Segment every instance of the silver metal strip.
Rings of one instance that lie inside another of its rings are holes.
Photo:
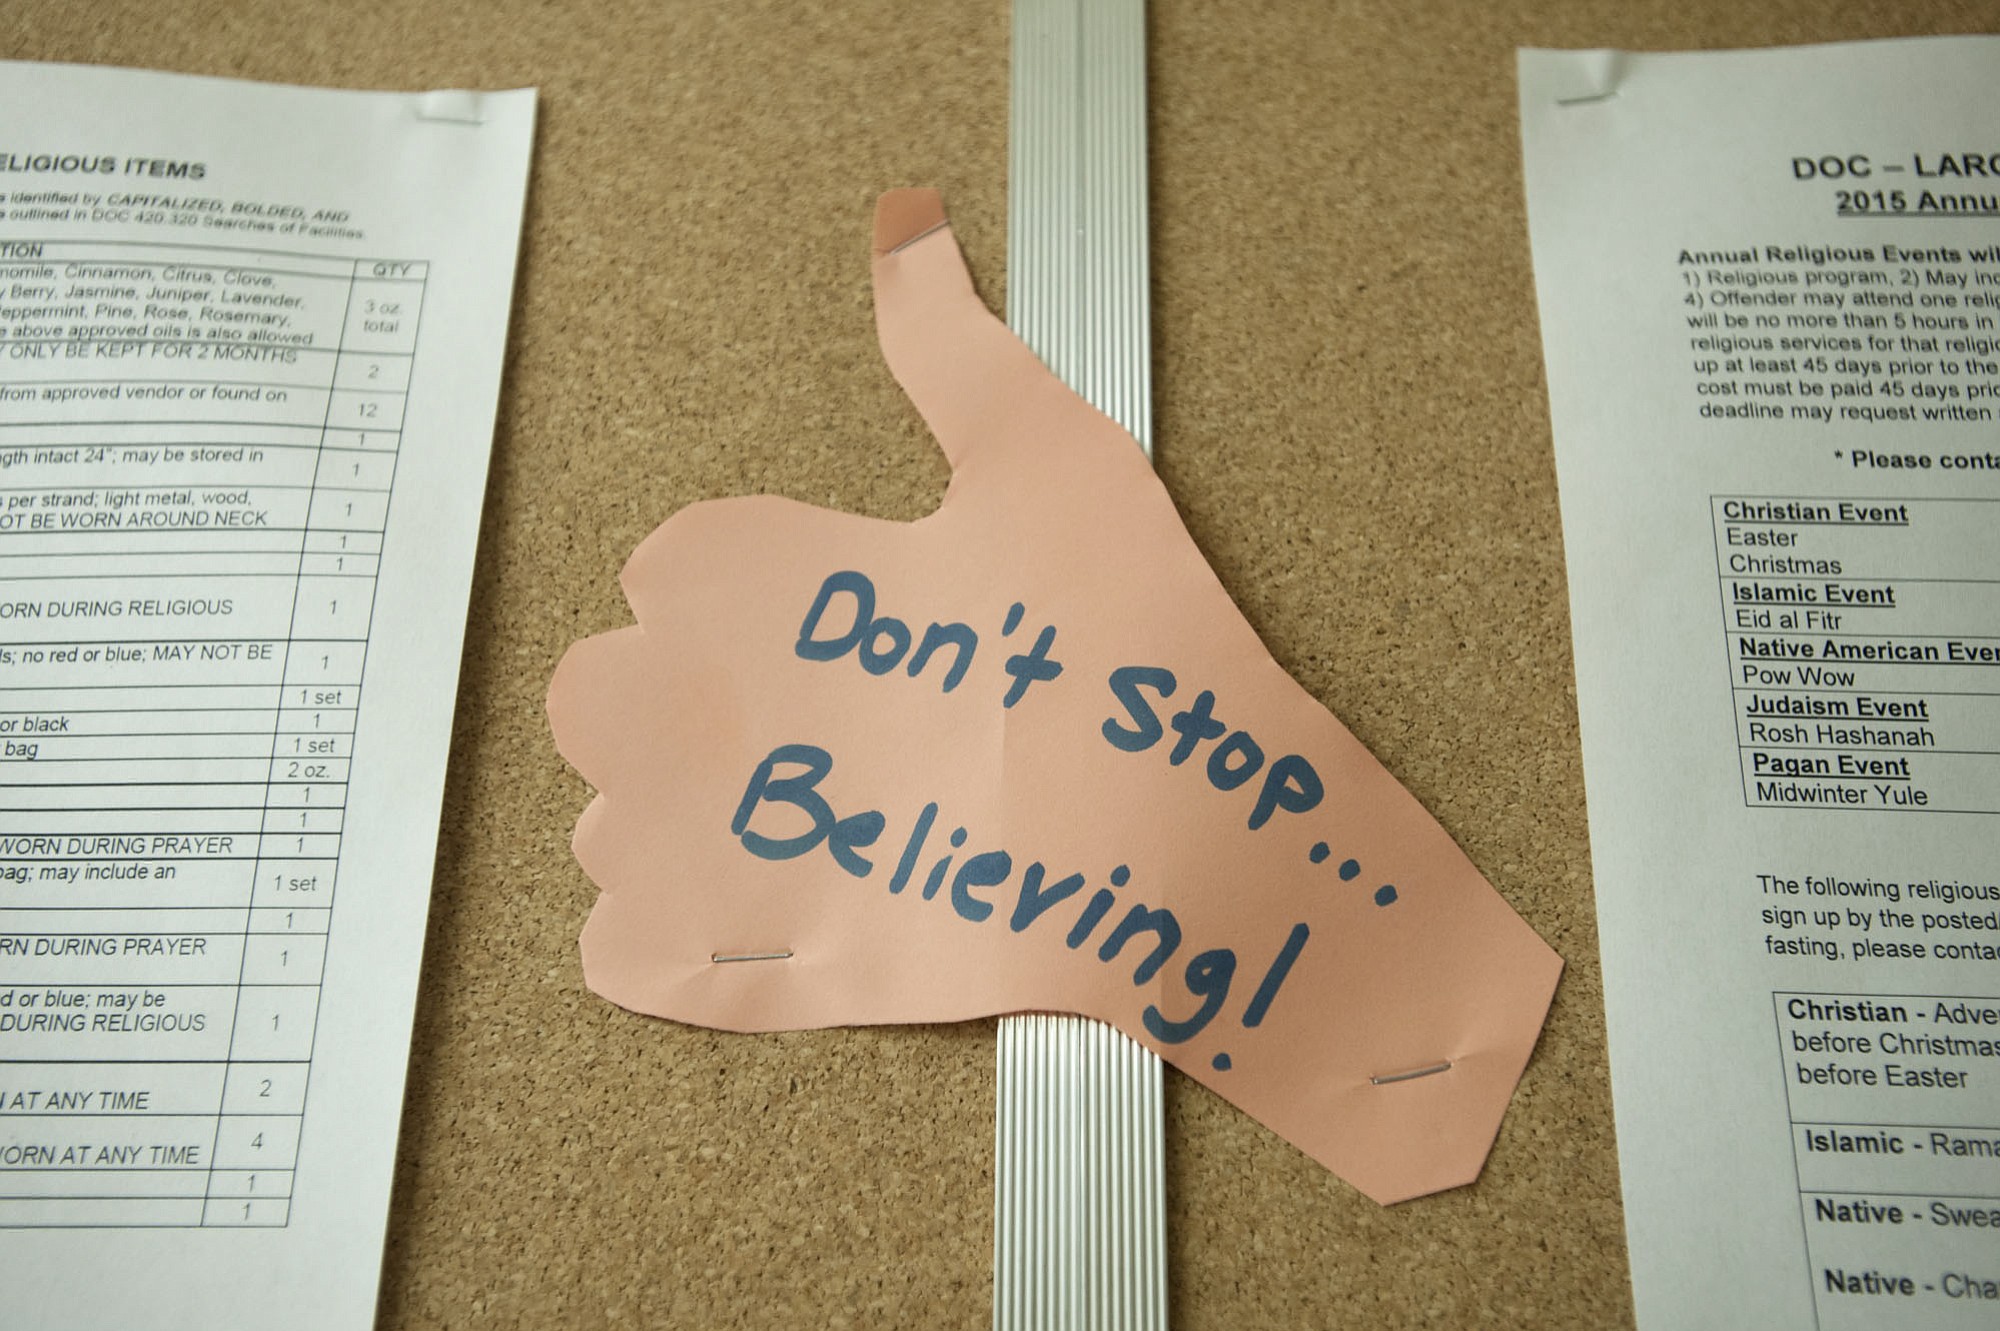
[[[1016,0],[1014,9],[1010,165],[1008,323],[1056,374],[1133,433],[1150,457],[1152,443],[1143,0]],[[993,1324],[997,1331],[1164,1331],[1167,1323],[1161,1060],[1112,1027],[1072,1016],[1033,1015],[1000,1022],[996,1124]]]
[[[1152,439],[1143,0],[1016,0],[1014,11],[1010,159],[1008,323],[1059,377],[1134,435],[1151,457]]]

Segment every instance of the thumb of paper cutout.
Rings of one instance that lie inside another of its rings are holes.
[[[1206,564],[1132,437],[1064,386],[979,301],[934,192],[889,193],[875,215],[874,278],[879,338],[890,367],[942,444],[954,473],[939,510],[914,524],[865,519],[766,496],[699,503],[677,513],[636,549],[621,578],[639,624],[574,644],[557,670],[547,704],[560,751],[599,792],[578,822],[573,847],[601,893],[581,939],[588,985],[622,1007],[710,1027],[750,1032],[867,1023],[943,1022],[1025,1010],[1066,1010],[1110,1022],[1385,1204],[1473,1180],[1544,1021],[1562,963],[1485,881],[1447,834],[1344,727],[1275,664]]]

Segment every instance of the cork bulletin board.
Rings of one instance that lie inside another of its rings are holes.
[[[630,622],[615,576],[634,544],[672,512],[699,499],[767,492],[886,519],[913,520],[938,503],[947,468],[877,354],[869,297],[869,213],[879,191],[907,184],[941,188],[983,295],[1004,301],[1009,29],[1005,0],[854,0],[838,5],[620,0],[580,3],[15,0],[0,10],[0,58],[100,63],[353,88],[540,87],[541,120],[457,714],[379,1320],[383,1327],[983,1326],[989,1314],[995,1022],[738,1037],[629,1015],[584,990],[574,941],[596,894],[567,847],[589,790],[555,753],[542,710],[550,672],[571,640]],[[1176,1327],[1627,1326],[1631,1320],[1573,692],[1562,549],[1520,179],[1512,53],[1518,45],[1702,49],[2000,29],[1991,1],[1635,5],[1583,0],[1412,6],[1379,0],[1158,1],[1149,18],[1156,465],[1196,540],[1271,652],[1432,810],[1499,891],[1569,963],[1550,1020],[1478,1185],[1384,1210],[1192,1081],[1168,1074],[1169,1295]]]

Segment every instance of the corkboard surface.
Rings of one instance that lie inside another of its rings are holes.
[[[0,9],[0,55],[353,87],[540,86],[542,117],[458,709],[381,1305],[381,1327],[982,1326],[989,1317],[994,1024],[736,1037],[625,1015],[582,988],[574,940],[595,895],[566,846],[588,792],[552,750],[541,707],[549,672],[571,639],[630,622],[614,574],[642,535],[690,501],[761,491],[903,521],[937,502],[946,467],[876,356],[868,300],[868,209],[884,187],[941,187],[984,294],[1004,297],[1008,11],[1002,0],[853,0],[824,7],[706,0],[265,2],[15,0]],[[1169,1072],[1170,1297],[1176,1327],[1626,1326],[1630,1321],[1558,518],[1519,170],[1512,50],[1518,45],[1709,48],[2000,29],[1991,1],[1395,4],[1394,0],[1159,0],[1149,35],[1158,466],[1196,539],[1274,654],[1434,811],[1498,888],[1570,963],[1546,1031],[1478,1185],[1385,1211],[1208,1092]]]

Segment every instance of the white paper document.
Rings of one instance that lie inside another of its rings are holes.
[[[90,68],[0,64],[0,1326],[28,1328],[363,1328],[372,1325],[457,676],[526,184],[534,94],[369,94],[275,87]]]
[[[1530,218],[1558,465],[1623,1187],[1639,1324],[1644,1328],[1989,1328],[2000,1324],[2000,148],[2000,38],[1971,38],[1695,55],[1523,52],[1519,82]]]

